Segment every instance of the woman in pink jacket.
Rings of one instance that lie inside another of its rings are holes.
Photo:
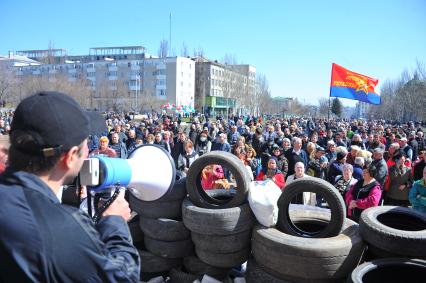
[[[345,200],[348,210],[347,214],[349,218],[357,222],[358,222],[360,216],[362,211],[366,209],[371,207],[378,206],[382,195],[382,190],[380,184],[376,181],[374,177],[378,169],[373,165],[369,165],[368,168],[363,168],[363,176],[364,180],[358,182],[354,185],[351,188],[345,195]]]

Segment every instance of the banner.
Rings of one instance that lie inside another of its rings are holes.
[[[332,72],[330,90],[330,97],[340,97],[364,102],[374,104],[381,104],[381,99],[379,94],[375,92],[375,88],[378,83],[378,80],[367,76],[350,71],[334,63],[332,65]]]

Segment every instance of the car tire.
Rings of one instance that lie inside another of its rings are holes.
[[[179,241],[170,242],[153,239],[145,235],[144,240],[145,248],[153,254],[161,257],[168,258],[182,258],[193,254],[194,249],[191,239],[187,239]]]
[[[155,255],[148,251],[144,250],[138,250],[141,262],[141,273],[152,273],[163,272],[168,271],[173,268],[177,268],[181,266],[182,264],[182,259],[180,258],[174,259],[176,258],[166,258]]]
[[[155,219],[162,218],[173,219],[177,220],[181,219],[182,214],[181,205],[182,201],[180,200],[172,201],[168,202],[160,201],[142,201],[138,199],[131,194],[129,196],[129,205],[131,209],[136,212],[141,216],[147,218],[151,218]]]
[[[368,244],[390,253],[405,257],[416,258],[426,258],[426,215],[417,211],[405,207],[385,206],[379,206],[367,209],[362,212],[360,219],[360,232],[363,238]]]
[[[158,240],[165,241],[178,241],[188,239],[190,236],[190,232],[184,225],[182,221],[178,221],[176,220],[163,218],[155,219],[150,218],[140,217],[139,222],[140,228],[144,234],[151,238]]]
[[[170,283],[192,283],[197,280],[201,280],[201,276],[196,275],[185,272],[181,270],[177,269],[173,268],[175,269],[170,270],[169,277],[170,275]]]
[[[348,219],[345,223],[344,230],[339,235],[328,238],[306,238],[285,234],[274,228],[267,228],[260,225],[256,225],[253,231],[252,238],[252,252],[257,263],[269,273],[280,279],[299,282],[308,281],[316,282],[332,280],[340,280],[345,277],[357,266],[363,255],[365,247],[358,230],[358,224]]]
[[[245,262],[248,258],[250,254],[250,247],[247,247],[241,250],[235,252],[229,253],[215,253],[203,250],[199,247],[195,247],[195,252],[198,258],[202,261],[210,265],[218,267],[227,268],[231,268],[240,265]]]
[[[176,170],[175,182],[171,190],[166,194],[156,201],[164,202],[168,202],[173,201],[182,200],[187,196],[186,183],[186,179],[185,175],[182,171]]]
[[[228,235],[218,235],[200,234],[195,232],[191,232],[191,238],[193,242],[196,247],[202,247],[202,249],[209,252],[222,253],[230,253],[235,252],[250,246],[251,234],[251,229],[239,233]]]
[[[128,224],[129,230],[132,237],[133,244],[134,243],[142,242],[143,240],[144,234],[139,225],[139,215],[136,215],[127,222]]]
[[[245,274],[246,282],[249,283],[291,283],[288,281],[286,281],[282,279],[277,278],[271,274],[267,272],[256,263],[255,259],[251,257],[248,261],[247,265],[246,276]]]
[[[188,194],[191,200],[196,206],[204,208],[230,208],[239,206],[247,201],[248,193],[250,186],[251,179],[247,170],[236,156],[228,152],[218,151],[214,151],[205,154],[195,160],[191,165],[187,174],[186,182]],[[232,199],[227,199],[223,200],[210,197],[202,187],[201,184],[201,174],[203,169],[210,164],[217,164],[230,170],[234,177],[237,185],[236,194]]]
[[[365,262],[353,270],[347,281],[349,283],[361,283],[384,282],[403,282],[418,283],[425,282],[426,268],[426,261],[417,259],[395,258],[390,258],[386,259],[374,260],[370,262]]]
[[[277,224],[277,228],[281,231],[287,234],[301,237],[320,238],[332,237],[336,236],[341,232],[346,215],[346,210],[344,200],[338,191],[329,183],[321,179],[312,177],[305,177],[307,178],[298,179],[288,184],[285,188],[278,201],[278,206],[279,212]],[[322,196],[328,204],[331,212],[331,218],[327,228],[321,230],[321,231],[310,233],[306,233],[306,231],[302,231],[293,223],[289,213],[289,207],[291,202],[296,195],[303,193],[304,192],[313,192]]]
[[[202,261],[196,256],[188,256],[190,257],[185,257],[183,260],[183,265],[184,267],[189,273],[197,275],[202,275],[206,274],[219,280],[221,280],[227,277],[231,269],[229,268],[222,268],[213,266],[206,263]]]
[[[187,198],[182,202],[182,215],[183,221],[186,227],[193,232],[201,234],[220,235],[227,235],[236,234],[245,231],[250,230],[254,223],[255,219],[253,214],[247,202],[246,203],[236,207],[219,209],[213,209],[203,208],[196,206]]]

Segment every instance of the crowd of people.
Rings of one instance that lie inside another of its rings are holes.
[[[237,156],[247,169],[253,180],[273,180],[283,191],[286,185],[293,180],[310,176],[324,179],[336,187],[346,201],[348,214],[357,221],[361,211],[369,207],[383,204],[409,207],[426,212],[426,191],[425,180],[426,144],[422,124],[413,122],[399,123],[391,121],[341,120],[331,120],[304,118],[270,118],[247,116],[214,117],[192,116],[189,123],[181,122],[180,118],[154,112],[139,120],[132,120],[130,115],[111,113],[106,116],[107,131],[99,138],[95,136],[91,142],[91,153],[124,158],[138,146],[144,144],[157,144],[169,152],[174,159],[177,169],[186,172],[194,161],[200,156],[211,151],[227,151]],[[209,176],[210,180],[203,180],[204,188],[209,189],[205,183],[217,188],[211,180],[213,174],[218,179],[230,178],[225,169],[219,169],[221,173],[203,172],[203,176]],[[321,198],[317,196],[317,202],[321,204]]]
[[[247,169],[253,180],[273,180],[282,191],[293,180],[310,176],[320,178],[329,182],[340,192],[347,205],[348,215],[357,220],[361,211],[371,206],[384,205],[410,206],[418,210],[426,212],[426,173],[425,169],[426,155],[426,144],[422,124],[413,122],[399,123],[391,121],[341,120],[330,120],[306,118],[270,118],[247,116],[236,116],[208,118],[202,115],[192,116],[190,121],[186,123],[181,121],[180,117],[155,112],[149,113],[139,120],[128,114],[111,112],[105,114],[106,127],[104,132],[89,136],[88,144],[90,155],[104,155],[110,157],[127,158],[134,149],[143,144],[155,144],[162,147],[172,155],[177,169],[186,173],[193,162],[200,156],[211,151],[225,151],[236,155]],[[202,181],[204,189],[217,188],[221,182],[211,181],[214,175],[216,180],[232,181],[227,170],[215,164],[215,170],[204,170],[202,176],[209,179]],[[14,112],[9,112],[0,121],[0,132],[6,135]],[[317,197],[317,205],[323,201]]]
[[[314,177],[320,178],[332,184],[345,200],[350,218],[357,220],[363,210],[381,203],[408,207],[426,213],[426,144],[421,123],[400,124],[387,121],[331,120],[296,118],[284,119],[247,116],[214,117],[192,116],[190,123],[184,123],[177,117],[154,113],[137,120],[123,113],[105,113],[105,130],[93,134],[94,124],[89,115],[69,95],[52,92],[39,92],[23,100],[14,112],[9,112],[0,118],[0,136],[10,135],[10,139],[0,139],[0,196],[3,201],[0,211],[0,256],[2,260],[0,275],[4,282],[69,282],[92,281],[101,282],[138,281],[140,273],[140,257],[137,249],[133,246],[127,223],[131,216],[129,205],[122,191],[96,221],[80,208],[60,204],[62,187],[75,179],[88,155],[103,155],[115,158],[126,158],[138,147],[144,144],[156,144],[171,154],[177,168],[185,174],[197,158],[211,151],[225,151],[236,155],[253,180],[271,180],[283,191],[293,180]],[[209,164],[201,173],[201,185],[208,189],[237,187],[232,177],[232,171],[217,164]],[[321,195],[303,194],[295,202],[320,206],[327,205]]]

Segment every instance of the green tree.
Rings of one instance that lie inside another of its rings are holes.
[[[341,102],[338,98],[334,98],[332,102],[331,111],[334,114],[340,118],[342,114],[343,106]]]

